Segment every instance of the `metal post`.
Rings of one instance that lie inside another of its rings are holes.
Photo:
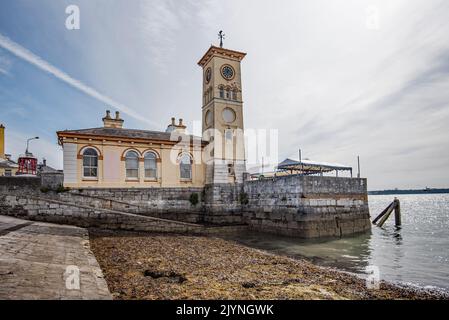
[[[357,156],[358,166],[358,171],[357,178],[360,178],[360,158],[361,157]]]
[[[30,141],[35,139],[39,139],[39,137],[35,137],[27,139],[27,145],[25,155],[28,156],[29,154],[28,150],[29,148],[29,143]]]

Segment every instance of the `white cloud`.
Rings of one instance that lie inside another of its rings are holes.
[[[3,55],[0,52],[0,73],[6,75],[10,75],[10,73],[9,71],[12,65],[12,60],[7,57]]]
[[[14,42],[0,33],[0,47],[4,48],[12,53],[16,56],[26,61],[44,71],[54,76],[62,81],[95,99],[104,103],[109,106],[112,106],[134,118],[143,122],[153,123],[146,118],[136,113],[129,107],[115,101],[111,98],[98,92],[93,88],[86,85],[80,81],[71,77],[67,74],[31,52],[27,49]]]

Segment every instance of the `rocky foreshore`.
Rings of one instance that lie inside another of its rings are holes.
[[[90,230],[91,247],[102,269],[110,291],[115,299],[448,299],[444,294],[418,289],[400,287],[382,281],[379,290],[368,289],[364,280],[353,275],[332,269],[317,266],[307,261],[288,258],[244,246],[235,242],[213,237],[199,236],[188,236],[172,234],[155,234]]]

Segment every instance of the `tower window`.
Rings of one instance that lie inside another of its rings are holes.
[[[139,176],[138,172],[139,170],[139,158],[137,152],[133,151],[128,151],[126,154],[125,158],[126,176],[128,178],[137,179]]]
[[[237,100],[237,90],[233,90],[232,93],[232,100]]]
[[[224,98],[224,89],[225,88],[221,87],[219,89],[219,94],[220,98]]]
[[[226,130],[225,131],[225,136],[226,140],[228,140],[232,141],[233,139],[233,131],[232,129],[228,129]]]
[[[83,156],[83,176],[86,177],[97,177],[98,171],[98,155],[96,150],[92,148],[88,148],[84,151]]]
[[[229,88],[226,90],[226,99],[230,99],[231,97],[231,92]]]

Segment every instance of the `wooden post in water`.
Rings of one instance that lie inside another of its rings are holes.
[[[379,227],[382,227],[383,225],[389,217],[395,207],[396,204],[394,200],[390,205],[378,224]]]
[[[395,204],[395,225],[397,226],[401,226],[401,212],[400,203],[399,199],[395,198],[394,200]]]

